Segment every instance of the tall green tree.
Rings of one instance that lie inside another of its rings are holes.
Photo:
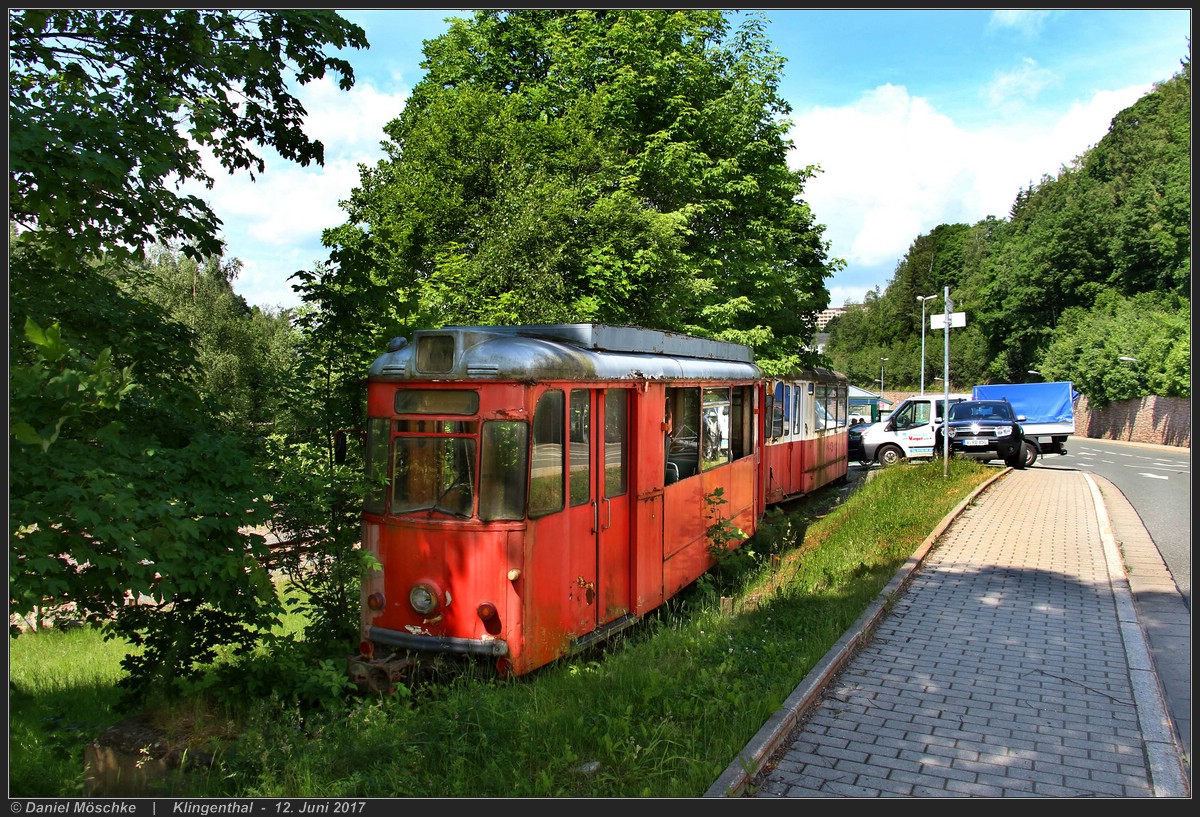
[[[930,315],[944,311],[945,288],[949,286],[954,297],[971,246],[972,228],[962,224],[941,224],[926,235],[918,236],[899,263],[885,290],[869,292],[861,305],[853,305],[828,327],[829,337],[825,351],[835,369],[845,372],[855,383],[869,384],[878,378],[882,358],[886,358],[884,385],[900,391],[916,390],[921,382],[921,329],[924,316],[926,349],[924,360],[927,389],[939,377],[944,376],[944,348],[941,333],[929,329]],[[977,363],[976,332],[954,332],[953,338],[952,380],[958,384],[972,382],[982,368]],[[922,306],[919,296],[935,295]]]
[[[200,148],[208,148],[225,169],[262,173],[264,163],[252,146],[271,146],[283,157],[303,164],[323,162],[323,145],[303,133],[304,109],[288,88],[288,72],[302,84],[336,71],[343,90],[353,86],[353,70],[345,60],[325,55],[324,48],[366,47],[364,31],[328,10],[9,9],[9,127],[10,219],[18,225],[57,235],[70,256],[127,250],[138,251],[148,243],[179,241],[198,256],[220,256],[219,220],[200,197],[175,193],[176,183],[195,179],[211,188],[212,179],[203,166]]]
[[[208,147],[226,169],[256,172],[263,166],[250,145],[270,146],[297,162],[321,161],[321,146],[302,133],[303,109],[286,88],[287,73],[302,83],[336,69],[348,88],[353,78],[345,61],[324,56],[324,47],[364,46],[362,30],[325,11],[73,10],[10,10],[10,226],[10,327],[10,613],[25,615],[46,604],[71,605],[78,617],[102,623],[143,648],[127,657],[128,685],[137,695],[176,691],[224,648],[245,653],[272,626],[281,607],[264,567],[264,538],[242,532],[270,516],[268,485],[239,437],[229,434],[212,399],[221,365],[203,366],[196,353],[197,333],[148,295],[148,271],[137,264],[149,242],[177,239],[181,251],[199,259],[219,257],[218,220],[201,200],[173,192],[180,180],[209,181],[197,148]]]
[[[258,474],[239,439],[220,430],[197,385],[202,376],[193,349],[194,334],[162,308],[137,297],[118,273],[97,269],[70,278],[37,246],[39,234],[20,235],[10,253],[12,304],[16,314],[25,315],[23,331],[10,331],[10,520],[9,581],[10,614],[26,617],[44,607],[98,624],[142,647],[125,659],[132,702],[150,693],[176,690],[221,650],[248,651],[282,611],[262,561],[267,557],[263,538],[244,534],[242,528],[260,526],[270,510],[263,498],[269,486]]]
[[[292,412],[289,403],[296,395],[285,393],[296,372],[300,335],[292,325],[292,310],[266,311],[250,305],[232,289],[242,264],[236,259],[229,261],[214,257],[196,260],[179,251],[161,246],[153,248],[132,277],[138,296],[163,307],[174,320],[191,330],[200,374],[196,387],[210,403],[223,430],[239,436],[259,437]]]
[[[815,167],[793,172],[786,164],[788,106],[777,92],[783,61],[768,45],[760,17],[752,16],[733,32],[722,12],[619,9],[484,11],[453,22],[447,34],[425,43],[425,74],[400,116],[386,126],[388,159],[363,172],[361,185],[346,204],[347,222],[325,234],[338,283],[329,303],[337,316],[356,314],[362,301],[386,316],[371,323],[381,333],[451,323],[594,321],[645,325],[751,343],[766,365],[793,366],[815,330],[815,313],[829,303],[824,280],[835,269],[819,226],[800,196]]]

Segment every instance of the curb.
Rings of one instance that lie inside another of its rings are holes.
[[[1177,740],[1166,706],[1164,693],[1152,659],[1146,635],[1138,617],[1125,565],[1117,544],[1116,534],[1099,487],[1093,475],[1084,472],[1093,500],[1098,519],[1110,583],[1116,601],[1120,631],[1127,656],[1138,719],[1145,739],[1152,786],[1156,797],[1183,798],[1190,794]]]

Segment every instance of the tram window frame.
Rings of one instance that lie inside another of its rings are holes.
[[[604,497],[624,496],[628,492],[629,452],[629,389],[606,389],[605,393],[604,456]],[[616,467],[610,466],[610,455],[614,452],[616,456],[617,463]]]
[[[452,371],[454,366],[456,349],[455,337],[451,335],[426,335],[417,339],[416,346],[416,367],[418,371],[425,373],[448,373]]]
[[[731,439],[730,424],[732,420],[732,411],[731,386],[705,387],[702,391],[702,406],[700,435],[701,471],[707,471],[731,462]],[[709,439],[713,434],[714,420],[716,432],[716,456],[711,459],[703,455],[713,440]],[[726,441],[726,445],[722,446],[722,441]]]
[[[592,472],[592,432],[591,399],[592,391],[585,389],[572,389],[570,393],[567,447],[568,477],[568,491],[570,507],[575,507],[589,503],[591,496]]]
[[[396,390],[393,399],[393,412],[398,415],[424,414],[473,416],[479,412],[479,392],[475,390],[449,389],[416,389],[402,388]]]
[[[368,491],[364,497],[364,512],[374,514],[385,514],[389,490],[389,452],[391,436],[391,421],[387,418],[368,418],[367,424],[364,457],[365,477]]]
[[[748,427],[747,418],[752,415],[746,411],[746,407],[752,404],[753,399],[751,387],[736,387],[732,390],[730,435],[730,447],[732,459],[736,460],[748,455],[750,451],[749,440],[753,438],[753,430]]]
[[[530,518],[537,518],[562,511],[565,505],[566,493],[564,487],[566,471],[565,465],[566,439],[566,397],[564,391],[556,388],[546,390],[539,398],[534,411],[529,469],[528,513]],[[551,453],[551,463],[546,465],[544,455],[539,463],[539,449]],[[550,473],[535,474],[535,465]],[[558,458],[553,458],[553,445],[558,447]]]
[[[667,388],[666,396],[671,418],[671,426],[665,444],[667,461],[675,464],[678,470],[678,479],[683,480],[700,473],[700,449],[701,395],[699,386],[678,386]]]
[[[462,518],[472,518],[474,509],[477,450],[476,424],[457,421],[423,421],[411,421],[422,426],[427,422],[441,423],[441,428],[421,429],[415,433],[408,429],[392,435],[390,512],[395,515],[437,511]],[[406,421],[398,421],[396,427],[401,429]],[[432,453],[426,450],[432,446]]]
[[[480,475],[478,515],[482,521],[511,521],[524,519],[528,487],[526,476],[528,469],[530,426],[528,422],[507,420],[484,420],[480,440]]]
[[[778,439],[783,436],[787,409],[786,384],[781,381],[776,381],[770,395],[770,411],[769,416],[770,424],[767,429],[768,436],[772,439]]]

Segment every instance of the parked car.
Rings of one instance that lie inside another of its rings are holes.
[[[871,463],[876,462],[883,466],[889,466],[906,459],[932,458],[940,455],[941,448],[933,444],[942,420],[946,402],[953,404],[971,397],[967,394],[935,395],[931,394],[908,397],[885,419],[875,423],[850,427],[848,456],[851,462]]]
[[[968,400],[951,405],[945,428],[951,453],[976,456],[984,459],[1001,458],[1011,467],[1022,468],[1033,463],[1026,457],[1022,424],[1026,418],[1022,415],[1017,415],[1008,400]]]

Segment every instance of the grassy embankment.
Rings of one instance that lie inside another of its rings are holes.
[[[944,477],[941,463],[907,464],[878,472],[851,492],[828,491],[769,517],[762,531],[732,559],[600,651],[562,660],[526,677],[501,681],[474,670],[388,699],[334,701],[328,711],[306,711],[272,700],[255,701],[239,711],[216,714],[196,702],[176,709],[167,724],[208,738],[216,760],[209,771],[179,775],[168,783],[170,793],[182,796],[345,797],[543,797],[700,797],[796,686],[870,603],[940,520],[996,470],[957,459]],[[122,647],[86,629],[25,634],[10,643],[10,796],[79,796],[83,789],[83,746],[124,714],[115,710]],[[734,597],[734,614],[721,613],[721,596]]]

